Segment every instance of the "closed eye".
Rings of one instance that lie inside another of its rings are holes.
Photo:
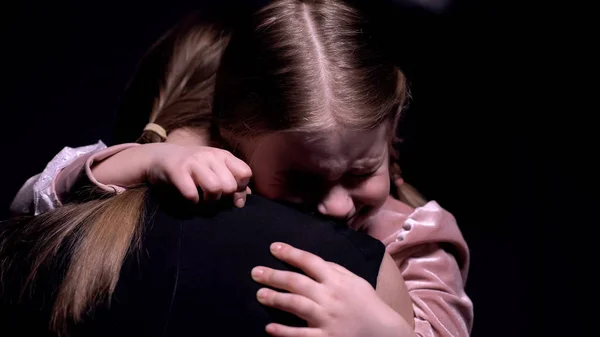
[[[377,169],[366,173],[352,173],[351,176],[355,178],[367,178],[373,175],[374,175],[377,170]]]
[[[376,170],[365,173],[351,173],[347,174],[345,179],[345,184],[347,184],[350,186],[356,186],[361,184],[366,181],[371,177],[378,171]]]
[[[349,172],[352,177],[356,179],[365,179],[370,177],[374,175],[380,169],[384,162],[385,161],[381,160],[375,165],[371,166],[371,164],[360,167],[355,168]]]

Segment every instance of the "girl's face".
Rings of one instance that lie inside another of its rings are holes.
[[[353,228],[358,229],[362,222],[383,205],[389,193],[389,178],[388,131],[385,125],[371,131],[337,131],[314,133],[278,133],[266,135],[243,144],[240,149],[253,172],[254,188],[257,193],[269,199],[278,200],[307,205],[324,215],[346,221]]]

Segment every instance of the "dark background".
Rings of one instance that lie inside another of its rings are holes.
[[[370,1],[369,5],[378,16],[387,46],[412,83],[413,101],[401,128],[405,140],[401,147],[405,178],[431,199],[435,199],[456,216],[471,250],[472,261],[467,290],[475,305],[474,337],[517,336],[554,336],[574,334],[571,313],[570,287],[555,278],[571,267],[565,255],[575,244],[561,236],[574,223],[573,208],[584,208],[593,204],[574,188],[583,172],[571,173],[574,155],[572,141],[583,133],[572,131],[573,126],[582,126],[568,110],[556,118],[533,99],[539,89],[551,97],[566,95],[568,85],[552,75],[559,67],[546,57],[537,57],[536,48],[549,39],[548,32],[541,34],[540,26],[518,10],[487,1],[453,1],[445,10],[419,7],[406,1]],[[150,2],[128,1],[120,4],[81,2],[61,5],[47,2],[19,3],[4,12],[6,20],[2,21],[2,89],[0,109],[2,168],[2,192],[0,196],[0,218],[7,218],[9,202],[25,179],[37,173],[64,146],[80,146],[102,140],[109,144],[119,102],[138,60],[154,40],[183,14],[196,6],[193,1]]]

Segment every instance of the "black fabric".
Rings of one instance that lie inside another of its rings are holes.
[[[80,324],[70,331],[70,336],[265,336],[264,326],[273,321],[291,325],[305,325],[303,321],[291,315],[264,307],[257,302],[255,295],[260,285],[251,280],[250,271],[254,266],[263,265],[279,269],[295,270],[273,257],[268,250],[273,241],[283,241],[317,254],[325,259],[339,263],[368,281],[375,286],[385,247],[378,241],[340,225],[316,218],[289,207],[255,196],[249,196],[246,206],[241,209],[231,208],[229,201],[201,206],[192,206],[168,193],[151,191],[148,199],[146,223],[141,249],[126,260],[120,280],[110,306],[100,306]],[[46,286],[39,284],[36,293],[46,295],[34,297],[34,303],[18,306],[6,304],[8,297],[4,292],[0,314],[1,336],[42,336],[48,321],[49,305],[54,282],[49,281]]]

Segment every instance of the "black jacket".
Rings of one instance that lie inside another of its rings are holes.
[[[294,269],[272,257],[268,246],[275,241],[281,241],[315,253],[327,260],[343,265],[375,286],[385,248],[379,241],[346,228],[256,196],[249,196],[245,207],[240,209],[225,206],[226,203],[192,207],[178,198],[151,191],[148,198],[145,225],[141,248],[125,261],[118,285],[110,304],[99,306],[69,332],[69,336],[128,336],[266,336],[265,325],[272,321],[290,325],[304,325],[303,321],[291,315],[262,306],[256,299],[256,292],[261,287],[250,278],[250,271],[254,266],[263,265],[279,269]],[[6,282],[0,296],[0,336],[45,336],[55,283],[49,282],[36,284],[35,296],[19,304],[14,304],[19,284],[13,284]]]

